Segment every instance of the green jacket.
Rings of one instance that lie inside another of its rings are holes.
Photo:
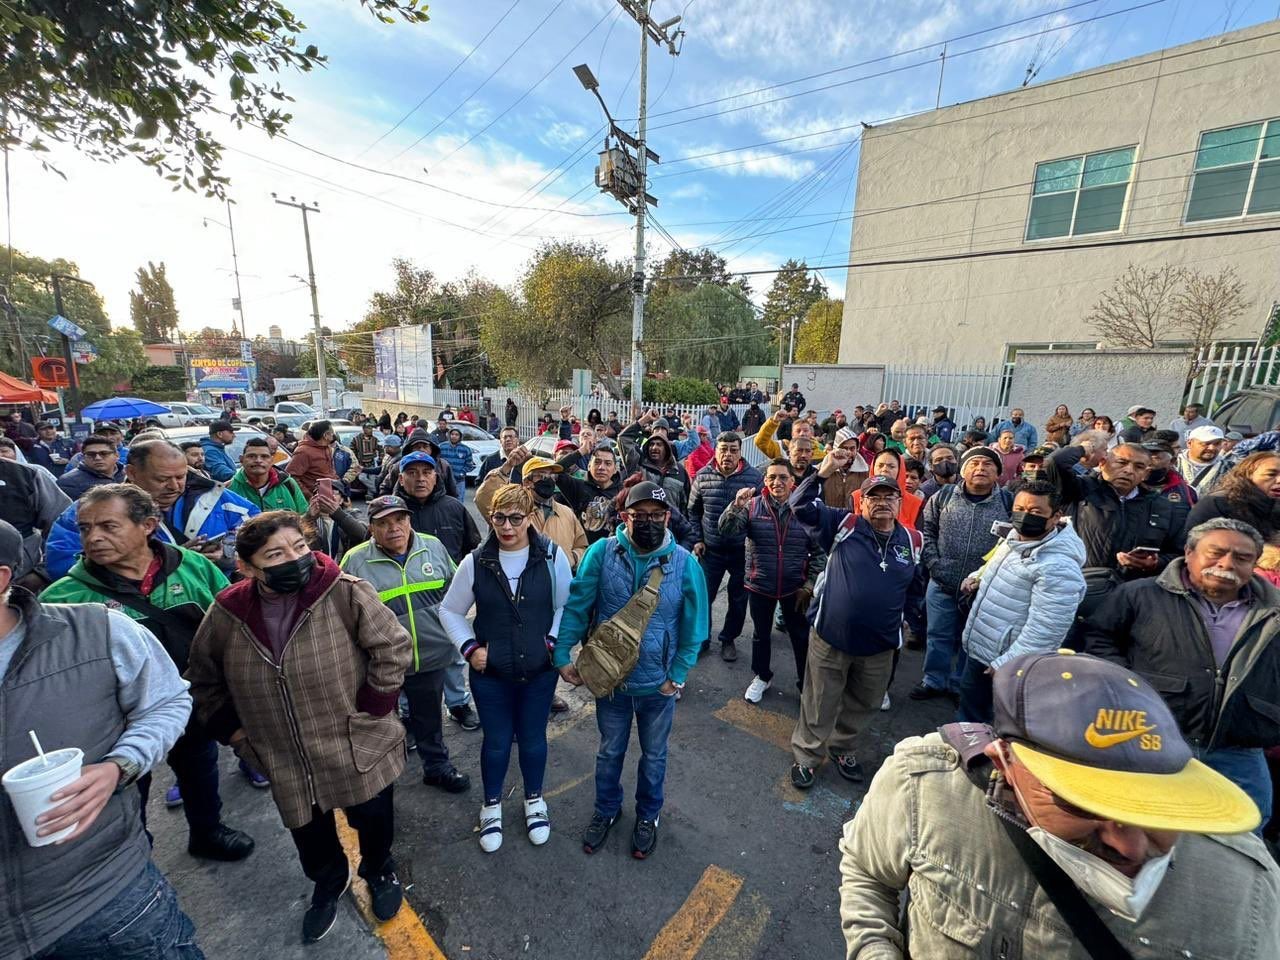
[[[443,601],[456,567],[443,543],[435,537],[422,533],[415,533],[403,565],[369,540],[349,549],[340,565],[344,572],[367,581],[378,591],[379,599],[390,608],[410,635],[413,657],[407,674],[443,669],[456,661],[457,650],[445,631],[438,616],[438,606]]]
[[[270,471],[267,490],[262,494],[246,480],[243,468],[238,469],[227,486],[231,491],[243,497],[264,511],[280,509],[293,511],[300,514],[305,514],[308,508],[308,503],[296,480],[292,477],[278,472],[273,466]]]
[[[181,671],[185,670],[191,641],[217,593],[230,584],[215,564],[201,554],[154,539],[148,544],[162,562],[150,592],[144,599],[137,583],[125,580],[81,556],[67,574],[40,593],[40,601],[48,603],[100,603],[125,615],[147,627],[159,640]],[[119,595],[132,596],[169,614],[163,621],[122,601]]]

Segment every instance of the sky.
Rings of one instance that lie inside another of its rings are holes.
[[[515,283],[540,242],[565,238],[592,239],[620,260],[634,254],[634,221],[592,182],[604,124],[598,101],[581,86],[570,68],[585,62],[620,127],[636,132],[640,30],[614,0],[440,0],[426,24],[379,24],[354,0],[291,0],[286,4],[308,25],[301,44],[314,43],[330,58],[326,68],[279,78],[294,100],[288,142],[253,129],[221,128],[249,337],[277,324],[287,337],[302,337],[312,323],[300,213],[273,201],[272,194],[320,206],[310,219],[321,322],[337,332],[362,319],[372,292],[390,287],[393,258],[408,258],[448,281],[474,271],[505,285]],[[861,125],[1015,89],[1134,56],[1252,25],[1280,15],[1276,0],[786,0],[653,0],[655,20],[682,15],[680,56],[649,44],[649,145],[662,159],[649,169],[655,220],[683,247],[709,246],[728,259],[730,270],[768,270],[793,257],[814,266],[847,261]],[[12,154],[7,225],[15,248],[43,257],[71,259],[102,294],[114,325],[129,325],[128,298],[137,268],[150,261],[166,263],[184,330],[231,327],[234,289],[226,208],[217,200],[178,190],[132,159],[100,164],[57,144],[46,158],[63,174],[54,174],[28,153]],[[673,248],[666,236],[650,230],[646,255],[658,261]],[[832,297],[842,295],[844,270],[823,272]],[[749,278],[758,302],[772,277]]]

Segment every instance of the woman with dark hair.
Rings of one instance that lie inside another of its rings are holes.
[[[1075,423],[1074,419],[1069,412],[1069,408],[1064,404],[1059,404],[1052,415],[1048,420],[1045,427],[1045,440],[1053,442],[1063,447],[1069,442],[1071,430]]]
[[[1073,438],[1084,431],[1093,429],[1093,425],[1096,418],[1096,412],[1091,408],[1086,407],[1082,409],[1080,416],[1073,423],[1070,429],[1070,437]]]
[[[1208,520],[1219,517],[1227,517],[1245,522],[1254,527],[1265,540],[1280,532],[1280,451],[1262,451],[1248,455],[1232,468],[1215,491],[1201,498],[1189,512],[1185,527],[1186,532]]]
[[[518,483],[499,486],[490,503],[490,532],[484,542],[461,561],[438,611],[445,630],[470,666],[469,679],[482,730],[481,764],[484,798],[479,819],[479,843],[484,852],[493,853],[502,845],[502,800],[513,740],[517,745],[524,790],[524,819],[529,842],[540,846],[549,840],[550,822],[542,791],[547,757],[546,729],[558,676],[550,661],[572,577],[568,555],[535,529],[529,520],[536,507],[532,492]],[[475,607],[474,623],[466,615]]]
[[[588,426],[594,429],[603,423],[603,418],[600,412],[597,408],[591,408],[588,412],[586,420]]]
[[[1103,415],[1099,415],[1093,420],[1092,429],[1104,431],[1113,438],[1115,434],[1115,426],[1113,420],[1109,416]]]
[[[385,431],[392,429],[392,421],[388,410],[384,408],[378,420],[378,428]]]
[[[367,881],[376,918],[387,921],[399,911],[402,896],[391,848],[394,831],[392,785],[405,766],[404,731],[394,707],[411,654],[410,636],[368,583],[342,573],[332,559],[309,549],[297,513],[271,510],[246,521],[236,531],[237,568],[245,579],[219,592],[192,642],[187,673],[199,719],[216,739],[232,746],[238,756],[270,779],[273,799],[298,851],[304,873],[316,886],[303,920],[303,941],[316,942],[333,927],[339,900],[350,884],[350,867],[337,835],[333,811],[341,808],[358,835],[361,854],[360,876]]]

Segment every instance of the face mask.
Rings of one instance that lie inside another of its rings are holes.
[[[1163,485],[1168,477],[1169,471],[1166,467],[1165,469],[1153,469],[1148,471],[1146,482],[1149,485]]]
[[[632,542],[642,552],[650,552],[661,546],[665,537],[665,524],[657,521],[634,521],[629,535]]]
[[[548,500],[554,495],[556,488],[556,482],[554,478],[539,478],[533,485],[533,490],[536,496],[541,500]]]
[[[954,477],[957,473],[957,465],[952,461],[949,460],[940,462],[933,467],[933,472],[938,478],[947,479]]]
[[[1034,539],[1042,536],[1048,531],[1048,518],[1023,511],[1013,511],[1010,520],[1013,527],[1022,537]]]
[[[315,565],[314,554],[308,553],[299,558],[268,567],[261,568],[265,579],[265,585],[274,592],[289,594],[297,593],[308,583]]]
[[[1101,859],[1068,842],[1037,827],[1030,827],[1027,832],[1053,861],[1061,868],[1081,891],[1101,903],[1118,916],[1130,922],[1136,922],[1148,906],[1164,878],[1173,858],[1173,849],[1144,863],[1136,877],[1131,879]]]

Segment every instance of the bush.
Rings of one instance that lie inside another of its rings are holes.
[[[643,385],[643,400],[649,402],[683,404],[710,404],[718,401],[718,394],[714,385],[704,380],[684,377],[673,377],[661,380],[646,378]]]
[[[177,392],[185,394],[186,380],[183,368],[175,366],[151,366],[134,375],[131,381],[133,390],[140,395],[144,392],[148,393]],[[172,399],[182,399],[182,397],[176,397]]]

